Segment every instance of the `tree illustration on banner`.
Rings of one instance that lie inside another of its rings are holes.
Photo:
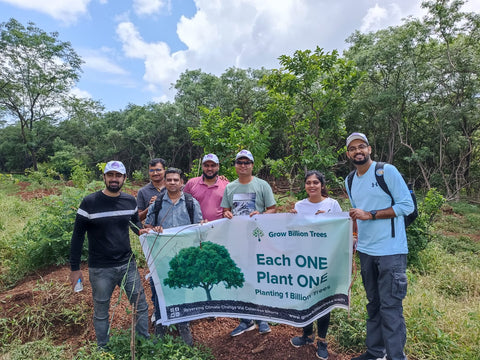
[[[164,281],[164,285],[174,288],[184,288],[193,289],[197,287],[201,287],[205,290],[208,301],[212,300],[211,293],[213,286],[223,282],[227,289],[243,287],[245,280],[244,275],[231,258],[227,249],[223,246],[210,242],[203,242],[200,247],[191,247],[182,249],[169,263],[170,267],[167,278]]]

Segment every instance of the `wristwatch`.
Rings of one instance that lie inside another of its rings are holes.
[[[372,220],[376,220],[376,216],[377,212],[376,210],[372,210],[373,211],[370,211],[371,216],[372,214]]]

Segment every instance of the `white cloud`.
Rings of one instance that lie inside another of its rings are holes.
[[[114,62],[110,57],[110,49],[102,49],[98,51],[94,50],[86,50],[82,51],[81,57],[86,62],[83,64],[83,68],[88,69],[92,69],[99,72],[118,75],[126,75],[129,73],[120,66],[114,63]]]
[[[133,0],[133,7],[136,14],[141,16],[142,15],[148,15],[157,14],[164,8],[168,7],[169,3],[163,0]]]
[[[366,32],[381,28],[380,27],[380,24],[385,21],[388,17],[388,13],[387,9],[380,7],[377,2],[373,8],[369,8],[366,15],[362,20],[362,25],[360,29],[362,32]]]
[[[0,0],[2,2],[24,9],[37,11],[48,15],[66,24],[75,23],[79,17],[87,13],[87,8],[91,0],[50,0],[46,1],[32,0]]]
[[[402,19],[411,14],[417,16],[422,13],[419,0],[378,0],[376,5],[370,0],[360,0],[356,1],[338,0],[334,2],[330,0],[240,0],[232,1],[210,0],[194,0],[197,11],[192,17],[182,16],[177,24],[177,35],[179,40],[185,44],[187,49],[173,52],[165,41],[146,42],[132,20],[122,20],[116,28],[125,54],[129,58],[143,59],[145,68],[144,79],[146,83],[145,90],[159,95],[172,94],[169,90],[170,84],[176,81],[181,73],[187,69],[197,69],[219,75],[232,66],[243,68],[279,68],[278,57],[282,55],[291,55],[297,50],[314,49],[318,46],[329,52],[335,49],[342,50],[347,47],[345,39],[357,29],[364,31],[371,31],[388,26],[401,24]]]
[[[127,57],[135,58],[144,60],[145,68],[144,80],[150,85],[162,85],[162,90],[167,90],[170,84],[176,80],[178,74],[185,69],[184,64],[184,56],[182,52],[171,54],[169,46],[165,42],[147,43],[143,40],[138,31],[131,22],[123,22],[118,25],[117,30],[117,34],[123,44],[123,51]]]
[[[87,91],[79,89],[78,87],[75,87],[71,89],[70,94],[78,98],[91,99],[92,99],[92,95]]]

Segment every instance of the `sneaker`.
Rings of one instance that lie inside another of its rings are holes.
[[[190,329],[189,322],[178,323],[178,328],[180,335],[185,343],[190,346],[193,346],[193,338]]]
[[[232,337],[240,335],[247,331],[250,331],[256,328],[255,322],[251,321],[247,323],[246,323],[242,321],[240,323],[230,334]]]
[[[327,360],[328,358],[327,343],[322,341],[318,341],[317,344],[318,347],[317,350],[316,354],[317,358],[324,360]]]
[[[310,345],[314,342],[312,338],[305,336],[296,336],[298,337],[293,337],[290,341],[290,342],[293,346],[297,348],[306,345]]]
[[[261,334],[265,334],[271,332],[271,329],[267,322],[263,321],[259,321],[258,323],[259,329],[259,333]]]
[[[166,332],[166,327],[161,324],[156,324],[154,329],[154,333],[156,336],[161,338],[164,337],[164,336]]]
[[[386,356],[380,357],[377,358],[377,357],[371,354],[367,351],[359,356],[353,358],[350,360],[385,360],[386,358]]]

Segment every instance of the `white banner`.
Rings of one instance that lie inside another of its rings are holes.
[[[162,324],[170,324],[212,316],[253,318],[299,326],[304,326],[335,308],[348,308],[348,292],[351,279],[352,249],[352,222],[347,213],[325,214],[310,216],[283,213],[258,215],[251,218],[247,216],[237,216],[232,219],[221,219],[202,225],[193,225],[168,229],[161,234],[152,233],[140,236],[140,240],[153,278],[160,305]]]

